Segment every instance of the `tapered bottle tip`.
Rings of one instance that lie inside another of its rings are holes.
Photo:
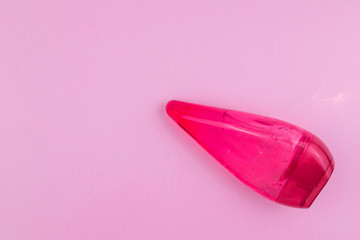
[[[181,115],[180,113],[181,111],[181,106],[184,104],[181,102],[176,100],[172,100],[167,103],[166,108],[167,113],[173,120],[177,122]]]

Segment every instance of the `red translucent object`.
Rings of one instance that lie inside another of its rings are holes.
[[[262,195],[276,202],[290,206],[304,208],[309,207],[327,182],[334,169],[334,163],[331,153],[322,141],[311,133],[294,125],[279,120],[248,113],[205,106],[172,100],[168,103],[166,108],[169,115],[204,148],[224,166],[240,180]]]

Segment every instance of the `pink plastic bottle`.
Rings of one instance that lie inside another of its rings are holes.
[[[322,141],[311,133],[294,125],[278,120],[244,112],[223,109],[182,102],[173,100],[168,103],[166,108],[169,115],[203,147],[225,167],[240,180],[262,195],[276,202],[295,207],[308,208],[325,185],[334,169],[334,163],[331,153]]]

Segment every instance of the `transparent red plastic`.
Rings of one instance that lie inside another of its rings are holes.
[[[166,108],[169,115],[204,148],[241,181],[262,195],[276,202],[294,207],[307,208],[311,205],[328,180],[334,168],[334,163],[331,153],[322,141],[311,133],[294,125],[279,120],[248,113],[182,102],[173,100],[168,103]]]

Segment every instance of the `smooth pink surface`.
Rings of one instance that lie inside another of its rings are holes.
[[[330,152],[324,143],[311,133],[295,125],[279,120],[254,114],[233,110],[184,102],[171,99],[166,106],[166,110],[169,116],[221,164],[226,168],[236,177],[255,191],[269,199],[292,207],[309,208],[328,180],[334,168],[334,162]]]
[[[1,0],[0,5],[0,239],[17,240],[62,239],[325,239],[356,239],[360,237],[359,219],[360,185],[359,137],[360,129],[360,1],[305,1],[199,1],[135,1],[65,1],[39,0],[35,1]],[[256,113],[290,122],[311,131],[326,142],[336,160],[336,168],[330,180],[310,209],[302,210],[285,207],[262,198],[242,184],[177,127],[167,117],[164,108],[170,98]]]

